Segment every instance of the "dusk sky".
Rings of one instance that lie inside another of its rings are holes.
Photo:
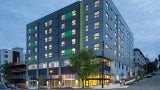
[[[74,2],[79,1],[77,0],[0,0],[0,49],[11,49],[15,47],[21,47],[25,49],[26,49],[26,25],[31,22],[36,20],[57,10]],[[113,0],[113,1],[123,17],[129,26],[134,35],[134,48],[138,48],[142,51],[145,56],[148,55],[148,57],[152,60],[154,60],[160,53],[160,0]]]

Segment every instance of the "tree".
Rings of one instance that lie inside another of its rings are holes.
[[[93,74],[98,74],[99,72],[100,67],[98,63],[99,63],[98,60],[97,58],[96,60],[96,56],[92,50],[84,51],[86,50],[80,50],[79,52],[73,55],[70,59],[70,66],[69,64],[68,68],[75,73],[77,73],[79,77],[82,81],[82,88],[84,88],[84,82],[88,76],[89,76]]]
[[[8,83],[10,83],[9,78],[12,77],[13,74],[11,69],[13,68],[13,63],[6,63],[2,65],[2,69],[3,77]]]

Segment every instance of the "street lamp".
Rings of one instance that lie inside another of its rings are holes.
[[[49,70],[50,80],[50,89],[51,87],[51,75],[53,74],[53,70],[51,69]]]

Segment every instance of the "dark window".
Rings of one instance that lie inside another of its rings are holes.
[[[5,58],[8,58],[8,55],[4,55]]]

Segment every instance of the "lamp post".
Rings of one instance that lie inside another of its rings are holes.
[[[51,87],[51,75],[53,74],[53,70],[51,68],[49,71],[50,79],[50,83],[49,81],[50,85],[50,89]]]

